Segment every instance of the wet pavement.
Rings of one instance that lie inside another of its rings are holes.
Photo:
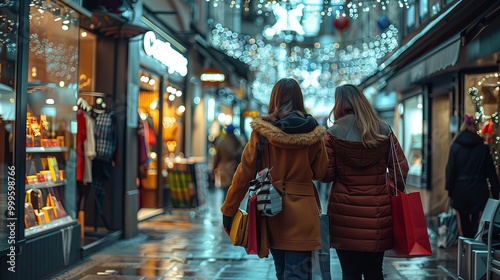
[[[243,248],[233,246],[222,229],[222,221],[219,209],[221,199],[219,193],[209,193],[206,200],[211,202],[195,210],[173,210],[171,214],[158,216],[140,223],[140,235],[126,240],[121,240],[51,278],[54,279],[86,280],[93,279],[101,280],[108,279],[213,279],[276,279],[272,258],[260,259],[254,255],[247,255]],[[385,258],[384,263],[384,279],[459,279],[456,275],[457,267],[457,247],[446,249],[436,248],[436,236],[431,233],[431,241],[433,248],[434,256],[409,259]],[[342,279],[340,266],[335,250],[331,250],[331,269],[332,279]]]

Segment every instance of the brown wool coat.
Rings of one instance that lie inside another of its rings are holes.
[[[329,157],[329,162],[326,176],[322,181],[329,182],[333,181],[328,201],[328,208],[327,212],[330,216],[330,231],[331,247],[344,250],[372,252],[381,252],[392,248],[392,222],[390,190],[386,182],[386,176],[387,162],[390,145],[389,139],[385,140],[376,148],[365,148],[361,142],[361,133],[355,125],[355,115],[348,115],[335,122],[334,126],[328,129],[328,133],[326,137],[326,146]],[[403,152],[396,138],[387,125],[383,125],[380,129],[381,134],[394,136],[397,157],[400,163],[402,174],[405,179],[408,172],[408,164]],[[398,174],[398,188],[403,189],[403,183]],[[393,174],[393,163],[389,161],[389,174]]]
[[[253,131],[249,140],[243,152],[242,159],[234,176],[225,201],[221,208],[222,213],[227,216],[233,217],[237,211],[249,188],[249,182],[254,179],[257,170],[256,163],[256,146],[259,141],[258,132],[269,140],[269,144],[265,146],[262,158],[262,166],[268,166],[268,159],[270,159],[272,169],[271,174],[273,182],[277,189],[284,193],[282,211],[274,217],[265,217],[258,215],[258,222],[260,230],[259,251],[259,257],[268,257],[269,248],[285,250],[307,251],[320,249],[321,245],[317,203],[313,181],[324,177],[328,160],[323,140],[327,131],[324,127],[318,126],[310,133],[296,134],[288,134],[264,120],[257,118],[251,123]]]

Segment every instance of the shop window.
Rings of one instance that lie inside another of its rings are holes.
[[[420,0],[419,3],[419,20],[420,24],[421,24],[429,19],[429,0]]]
[[[16,124],[16,93],[14,81],[16,80],[15,69],[17,68],[15,58],[17,54],[16,41],[17,43],[17,29],[10,27],[5,23],[10,22],[15,23],[11,26],[17,26],[16,20],[17,16],[14,5],[14,0],[10,6],[8,4],[0,6],[0,104],[0,214],[0,251],[8,249],[10,245],[8,243],[9,228],[7,226],[7,216],[3,214],[8,212],[9,200],[12,208],[12,200],[16,198],[16,188],[21,185],[15,182],[14,147],[15,140],[14,133],[14,128]]]
[[[404,152],[409,164],[409,171],[407,179],[407,185],[414,187],[421,187],[422,165],[422,150],[423,114],[422,110],[423,106],[422,101],[422,94],[403,100],[402,107],[400,104],[400,113],[402,113],[402,136],[400,140]]]
[[[160,97],[159,93],[160,81],[159,77],[148,72],[144,71],[140,71],[139,75],[140,83],[140,89],[138,103],[138,109],[139,119],[143,128],[144,143],[145,147],[139,147],[139,151],[144,151],[146,157],[143,163],[140,159],[140,182],[139,186],[140,196],[140,208],[157,208],[158,195],[158,168],[159,146],[161,143],[159,136],[160,126]]]
[[[26,132],[26,178],[25,209],[28,214],[25,218],[26,236],[37,234],[45,230],[66,224],[75,218],[74,202],[76,198],[76,182],[75,177],[66,176],[75,173],[75,156],[70,156],[76,148],[76,144],[73,140],[77,132],[76,113],[78,74],[78,56],[79,18],[78,12],[50,0],[30,6],[30,22]]]
[[[464,113],[474,117],[479,125],[479,133],[485,138],[485,142],[490,146],[490,151],[494,160],[495,164],[498,164],[498,148],[500,143],[499,138],[498,123],[500,80],[500,73],[492,72],[490,73],[486,73],[469,75],[465,75],[464,83],[464,87],[466,91],[464,95]]]
[[[408,34],[413,31],[416,27],[416,19],[415,4],[411,3],[406,11],[405,15],[405,26],[406,34]]]
[[[437,14],[441,11],[441,0],[430,0],[430,10],[431,8],[430,15],[431,17]]]

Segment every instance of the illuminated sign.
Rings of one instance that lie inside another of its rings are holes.
[[[204,70],[200,76],[200,80],[206,84],[207,85],[216,85],[225,81],[225,76],[222,72],[222,71],[217,68],[212,66]]]
[[[180,53],[171,47],[170,43],[166,42],[156,39],[155,32],[149,31],[144,34],[144,40],[143,44],[144,50],[147,55],[152,57],[159,61],[163,64],[168,67],[169,73],[172,74],[175,72],[179,73],[182,76],[186,76],[188,71],[188,62],[186,58]]]
[[[211,82],[222,82],[225,80],[225,76],[224,74],[214,73],[205,73],[200,76],[201,81],[206,82],[206,81]]]

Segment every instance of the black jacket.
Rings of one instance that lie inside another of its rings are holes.
[[[491,193],[494,198],[498,199],[500,191],[500,184],[488,146],[484,144],[484,139],[475,133],[468,131],[460,132],[451,146],[446,169],[446,182],[445,187],[451,200],[451,206],[455,209],[463,213],[477,213],[483,210],[486,203],[490,195],[487,180],[489,180],[491,188]]]

